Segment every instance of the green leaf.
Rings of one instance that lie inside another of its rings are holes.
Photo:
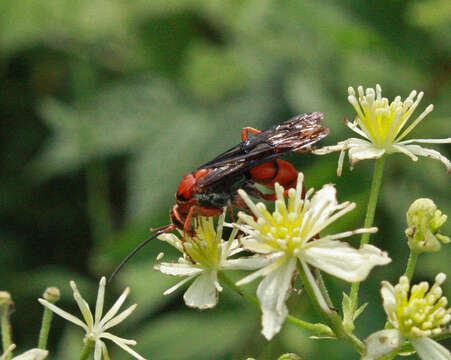
[[[347,294],[343,292],[342,308],[343,314],[343,325],[346,330],[347,331],[351,333],[355,328],[353,320],[354,320],[352,303],[351,302],[350,298]]]
[[[183,360],[196,359],[201,360],[218,359],[227,354],[231,355],[238,352],[243,346],[247,338],[251,336],[249,332],[257,320],[255,313],[251,318],[247,311],[220,312],[220,310],[194,311],[185,311],[173,312],[147,323],[145,327],[134,335],[134,339],[138,341],[137,351],[149,358],[164,360],[174,359]]]

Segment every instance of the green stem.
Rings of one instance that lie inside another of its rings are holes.
[[[87,360],[88,358],[92,353],[94,349],[95,343],[94,341],[87,339],[89,340],[86,340],[80,356],[80,360]]]
[[[6,353],[6,351],[11,345],[11,334],[10,330],[9,313],[9,307],[6,303],[2,310],[1,308],[0,310],[0,314],[1,320],[0,319],[1,327],[1,332],[3,349]],[[10,353],[6,358],[5,360],[9,360],[13,357]]]
[[[380,157],[382,158],[376,159],[374,167],[373,175],[370,192],[364,224],[364,228],[372,227],[374,221],[375,213],[382,181],[383,172],[385,161],[385,156]],[[352,284],[350,293],[350,297],[351,305],[354,312],[357,307],[358,303],[359,282],[357,282]],[[369,242],[370,236],[369,232],[362,234],[360,245],[361,247]]]
[[[317,279],[319,288],[320,288],[321,292],[322,293],[329,308],[334,308],[334,305],[331,299],[327,288],[324,282],[321,271],[319,269],[315,268],[314,273],[315,271],[315,278]]]
[[[409,256],[408,262],[406,268],[405,274],[404,275],[408,277],[409,281],[411,281],[416,265],[419,254],[418,252],[411,250]]]
[[[53,316],[53,312],[45,306],[44,309],[42,320],[41,327],[39,335],[38,348],[41,349],[45,350],[47,346],[47,342],[51,323]]]
[[[298,260],[297,265],[299,275],[315,309],[326,322],[333,331],[336,337],[344,339],[348,342],[361,354],[365,347],[362,341],[354,335],[349,333],[344,329],[341,318],[338,313],[330,309],[315,281],[315,280],[308,267],[309,266]]]
[[[319,323],[312,323],[302,320],[290,315],[287,316],[287,321],[297,326],[308,330],[324,336],[333,336],[332,330],[327,326],[323,324]],[[244,298],[253,305],[260,311],[260,305],[258,299],[244,292],[241,288],[236,285],[221,271],[218,276],[222,282],[228,286],[231,289]]]

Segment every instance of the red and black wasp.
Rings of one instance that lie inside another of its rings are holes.
[[[292,164],[279,158],[287,153],[294,152],[304,153],[310,150],[311,145],[328,135],[329,130],[319,124],[323,119],[323,114],[318,112],[302,114],[293,117],[283,123],[262,131],[247,127],[242,129],[241,136],[242,142],[216,157],[183,177],[176,193],[176,203],[170,211],[171,224],[155,229],[156,233],[141,243],[123,260],[112,274],[111,279],[130,258],[146,244],[160,234],[177,229],[183,230],[184,235],[194,236],[195,232],[191,222],[199,216],[216,216],[222,214],[224,207],[234,206],[243,210],[247,210],[247,206],[237,193],[238,189],[242,188],[250,195],[256,198],[271,200],[275,199],[275,193],[265,194],[254,185],[259,184],[273,190],[276,182],[288,189],[296,186],[298,173]],[[249,133],[255,134],[249,138]]]

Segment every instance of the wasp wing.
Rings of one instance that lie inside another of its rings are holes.
[[[330,130],[318,124],[323,120],[323,114],[315,111],[314,113],[297,115],[293,117],[281,124],[272,127],[253,136],[218,156],[214,159],[203,165],[198,169],[212,169],[209,173],[198,180],[197,188],[203,191],[220,183],[229,181],[235,177],[243,175],[245,172],[258,165],[282,156],[287,153],[307,150],[310,146],[328,135]]]

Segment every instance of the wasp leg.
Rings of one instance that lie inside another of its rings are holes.
[[[187,235],[194,236],[195,232],[192,226],[192,219],[193,217],[202,216],[208,217],[221,215],[223,211],[222,208],[209,208],[196,205],[192,205],[190,209],[186,218],[184,225],[184,235],[189,234]]]
[[[241,133],[241,139],[243,142],[247,140],[249,136],[248,137],[249,133],[255,134],[259,134],[261,131],[257,129],[250,127],[244,127],[246,128],[242,128]]]

